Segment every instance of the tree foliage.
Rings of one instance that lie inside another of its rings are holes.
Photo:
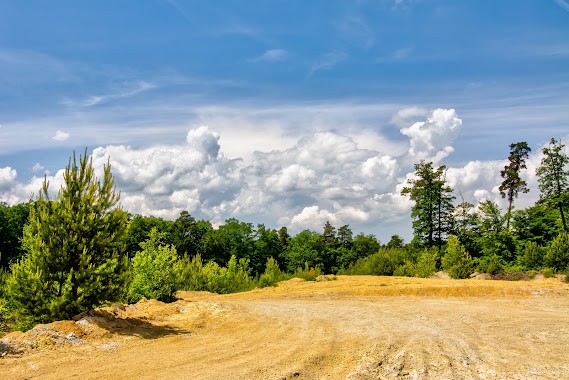
[[[22,255],[24,253],[20,242],[23,236],[23,228],[27,222],[29,214],[30,203],[26,203],[9,206],[2,202],[0,202],[0,268],[7,269],[11,262],[17,261]]]
[[[420,163],[415,165],[415,179],[409,179],[408,183],[411,187],[405,187],[402,191],[402,195],[408,195],[415,203],[412,209],[413,225],[415,236],[421,243],[427,247],[436,246],[440,249],[446,237],[452,230],[453,217],[452,219],[453,206],[452,203],[455,197],[452,194],[452,189],[447,185],[445,177],[446,167],[441,166],[434,170],[432,162],[421,161]]]
[[[546,251],[545,258],[545,263],[548,267],[553,269],[559,271],[566,269],[569,265],[569,234],[564,232],[563,232],[547,246]]]
[[[175,293],[177,289],[177,280],[173,268],[178,258],[176,250],[174,246],[165,244],[164,241],[166,234],[158,232],[157,228],[153,227],[147,240],[140,243],[140,251],[138,251],[132,260],[132,279],[130,283],[128,294],[128,298],[130,302],[137,302],[143,297],[168,302],[175,300]]]
[[[531,149],[526,142],[519,142],[517,143],[510,144],[510,154],[508,158],[509,162],[500,173],[504,180],[500,186],[499,190],[502,197],[507,199],[508,203],[508,209],[506,215],[506,229],[509,229],[511,213],[513,208],[513,200],[518,197],[519,192],[525,193],[529,192],[526,181],[521,179],[520,174],[521,170],[527,168],[525,161],[529,156]]]
[[[569,205],[569,158],[564,151],[564,145],[559,141],[552,138],[549,144],[542,149],[543,157],[541,161],[541,165],[537,168],[536,173],[538,177],[540,193],[540,199],[547,205],[558,209],[560,214],[564,231],[569,232],[567,225],[565,214]]]
[[[445,253],[441,260],[442,268],[453,278],[468,278],[473,271],[473,263],[472,259],[455,235],[450,235],[448,241],[448,245]]]
[[[7,282],[8,295],[17,307],[20,317],[27,317],[32,320],[44,322],[70,317],[100,304],[118,299],[123,293],[127,278],[128,264],[121,239],[126,230],[127,214],[116,206],[120,196],[115,191],[110,164],[104,166],[102,181],[98,181],[86,153],[77,161],[74,154],[63,175],[64,183],[55,199],[49,199],[48,183],[45,179],[38,199],[30,209],[29,222],[24,231],[23,244],[26,254],[19,262],[12,266],[12,273]]]

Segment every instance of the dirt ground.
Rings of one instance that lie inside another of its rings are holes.
[[[200,292],[179,292],[180,300],[170,304],[144,300],[134,305],[119,305],[98,310],[75,321],[62,321],[38,326],[26,333],[10,333],[0,344],[0,379],[354,379],[569,379],[569,285],[556,279],[525,281],[455,280],[357,276],[340,276],[333,280],[307,282],[295,279],[281,283],[276,287],[229,295],[217,295]]]

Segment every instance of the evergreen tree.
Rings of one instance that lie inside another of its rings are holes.
[[[456,236],[450,235],[448,240],[448,244],[446,252],[441,261],[442,267],[452,278],[468,278],[473,269],[473,262],[471,258]]]
[[[31,322],[35,321],[44,322],[67,318],[106,302],[118,299],[123,293],[128,276],[128,260],[123,253],[125,245],[120,241],[126,229],[127,213],[115,207],[120,197],[116,192],[109,162],[104,168],[102,182],[96,179],[92,165],[86,153],[77,162],[74,154],[64,173],[64,184],[55,199],[49,199],[47,179],[45,180],[37,201],[30,209],[29,221],[25,228],[22,244],[26,254],[20,261],[12,266],[12,273],[7,284],[8,295],[16,307],[20,317]]]
[[[349,225],[344,225],[339,228],[338,231],[337,237],[339,242],[341,246],[348,249],[352,247],[353,239],[353,233],[351,229],[350,230]]]
[[[385,247],[388,248],[403,248],[405,244],[403,238],[402,238],[398,235],[392,235],[389,242],[387,243]]]
[[[324,225],[323,229],[322,240],[326,248],[334,248],[337,244],[336,232],[336,228],[328,221]]]
[[[291,238],[289,234],[288,233],[287,227],[283,226],[278,231],[278,235],[280,243],[283,248],[283,249],[287,247],[289,243],[290,238]]]
[[[569,158],[564,152],[564,145],[552,138],[548,146],[542,149],[543,156],[540,167],[536,171],[539,183],[540,195],[540,199],[549,206],[557,208],[559,210],[564,231],[569,232],[565,216],[565,211],[569,204]]]
[[[452,194],[452,190],[446,183],[445,175],[446,169],[444,165],[434,170],[432,162],[421,161],[420,163],[415,165],[415,175],[416,179],[409,179],[408,182],[412,187],[405,187],[402,191],[403,196],[409,194],[411,200],[416,201],[412,209],[413,227],[416,239],[427,247],[436,246],[440,249],[447,234],[451,233],[453,217],[452,219],[453,206],[452,203],[455,198]]]
[[[558,271],[566,269],[569,265],[569,234],[564,232],[563,232],[555,239],[549,244],[546,250],[545,259],[545,264],[549,267]]]
[[[525,161],[529,156],[531,149],[526,142],[519,142],[517,143],[510,144],[509,164],[504,167],[500,174],[504,180],[498,189],[503,198],[507,198],[508,202],[508,210],[506,216],[506,229],[509,230],[511,213],[513,208],[513,202],[521,190],[522,193],[528,193],[529,189],[527,186],[527,182],[521,179],[520,175],[520,171],[527,168]]]

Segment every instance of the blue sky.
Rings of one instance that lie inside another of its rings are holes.
[[[146,1],[0,1],[0,199],[12,203],[27,199],[47,171],[56,187],[59,170],[64,167],[71,152],[88,146],[97,163],[110,155],[125,209],[173,218],[182,208],[219,223],[229,216],[274,227],[319,228],[325,219],[385,238],[394,232],[410,238],[409,202],[396,196],[418,158],[430,159],[453,168],[452,181],[473,204],[484,198],[499,200],[495,189],[510,142],[527,141],[535,152],[534,163],[539,163],[538,149],[552,137],[567,138],[569,132],[569,2],[564,0],[487,1],[483,0],[227,1],[150,0]],[[519,201],[521,208],[537,199],[536,189]],[[527,172],[530,183],[536,183],[532,172]]]

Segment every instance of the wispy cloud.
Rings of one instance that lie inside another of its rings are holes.
[[[94,95],[87,98],[79,101],[75,101],[67,99],[63,102],[64,105],[73,106],[77,106],[89,107],[108,102],[114,100],[128,98],[139,94],[157,87],[152,83],[144,81],[140,81],[134,86],[129,86],[116,92],[100,95]]]
[[[181,16],[189,22],[192,23],[195,21],[191,14],[184,9],[184,7],[175,0],[167,0],[166,3],[173,7]]]
[[[396,62],[403,61],[409,58],[411,55],[414,49],[413,47],[403,47],[401,48],[396,50],[384,56],[378,58],[373,62],[378,63],[391,63]]]
[[[563,0],[554,0],[556,4],[565,10],[569,12],[569,3],[567,1]]]
[[[274,62],[281,61],[285,60],[288,56],[288,54],[286,50],[282,49],[269,49],[260,55],[252,59],[251,58],[251,62]]]
[[[332,68],[343,61],[345,61],[349,56],[343,51],[333,51],[325,54],[313,63],[308,72],[307,77],[308,78],[312,77],[316,72],[323,70],[328,70]]]
[[[351,15],[336,23],[335,26],[341,37],[357,47],[368,50],[373,47],[375,43],[373,31],[362,17],[360,16]]]
[[[57,130],[55,134],[52,138],[53,140],[58,141],[65,141],[69,139],[70,135],[71,134],[60,130]]]

